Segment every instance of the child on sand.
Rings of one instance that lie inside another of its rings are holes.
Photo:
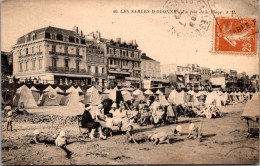
[[[187,138],[190,139],[197,139],[199,137],[200,139],[199,135],[200,137],[199,131],[199,127],[195,125],[192,123],[191,123],[189,127],[190,132]]]
[[[173,132],[161,132],[157,133],[148,135],[148,139],[149,141],[153,141],[153,143],[154,145],[162,143],[163,143],[167,142],[165,143],[170,144],[169,137],[171,135],[173,135]]]
[[[61,130],[59,136],[57,137],[55,141],[55,145],[59,147],[65,147],[67,145],[67,141],[65,135],[65,131]]]
[[[183,134],[180,133],[182,129],[182,127],[183,126],[179,125],[178,126],[177,125],[175,129],[173,126],[172,131],[174,135],[176,135],[180,136]]]
[[[7,112],[8,110],[7,115],[7,131],[9,131],[9,125],[12,132],[12,113],[11,106],[6,106],[5,109]]]

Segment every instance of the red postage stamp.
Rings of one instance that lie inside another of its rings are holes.
[[[257,45],[256,47],[257,37],[257,26],[256,19],[244,18],[246,19],[230,18],[222,18],[218,17],[220,18],[216,18],[215,27],[215,32],[214,51],[217,52],[221,52],[242,53],[256,53]]]

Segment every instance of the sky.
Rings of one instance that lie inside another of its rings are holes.
[[[181,35],[177,36],[177,34],[168,32],[170,27],[177,24],[173,17],[165,17],[165,14],[157,13],[158,14],[144,13],[121,13],[121,10],[151,10],[162,10],[166,2],[174,0],[109,0],[97,0],[93,1],[87,0],[20,0],[4,0],[1,4],[1,49],[4,51],[11,51],[12,46],[16,44],[17,38],[36,29],[49,26],[53,26],[66,29],[71,29],[75,24],[86,35],[92,32],[99,31],[102,37],[110,39],[120,37],[125,41],[132,40],[136,40],[140,50],[152,58],[161,62],[161,65],[170,64],[184,65],[190,63],[196,63],[203,67],[209,67],[213,70],[219,68],[237,70],[239,73],[244,71],[251,75],[259,72],[259,55],[244,55],[238,54],[212,53],[213,29],[214,16],[223,17],[231,17],[230,13],[226,13],[226,11],[235,10],[234,17],[244,17],[259,18],[258,7],[253,5],[256,0],[232,0],[228,1],[222,0],[208,0],[211,9],[222,12],[220,15],[210,15],[210,24],[207,31],[203,31],[201,35],[195,36],[189,33],[193,30],[177,27]],[[197,5],[186,5],[185,8],[190,9],[198,9]],[[182,9],[182,5],[177,5],[173,8]],[[183,17],[184,23],[189,18]],[[119,13],[114,13],[115,9]]]

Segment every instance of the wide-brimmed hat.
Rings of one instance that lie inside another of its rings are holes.
[[[189,130],[195,130],[195,126],[192,122],[189,126]]]
[[[34,130],[34,135],[37,135],[41,133],[37,130]]]
[[[100,104],[99,103],[98,108],[103,108],[103,106],[104,105]]]
[[[66,135],[64,130],[61,130],[59,135],[62,137],[62,136],[65,137],[65,135]]]
[[[114,102],[111,107],[112,108],[116,108],[117,106],[116,102],[115,104]]]
[[[182,129],[182,126],[180,125],[179,124],[176,128],[176,129],[179,133]]]
[[[86,110],[91,110],[92,108],[92,106],[89,106],[84,109]]]

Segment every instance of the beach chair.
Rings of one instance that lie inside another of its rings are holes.
[[[259,120],[255,121],[251,120],[252,119],[247,119],[248,129],[248,136],[246,137],[253,136],[259,135]]]

